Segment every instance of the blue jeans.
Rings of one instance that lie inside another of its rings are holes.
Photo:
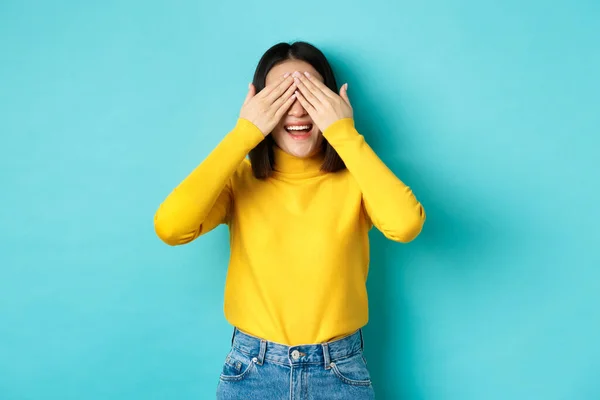
[[[217,388],[217,400],[321,400],[370,400],[374,399],[374,392],[363,352],[363,342],[361,330],[341,339],[321,344],[289,346],[271,342],[249,335],[235,329],[231,349],[226,358]]]

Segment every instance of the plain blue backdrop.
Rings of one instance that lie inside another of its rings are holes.
[[[372,263],[368,282],[371,316],[365,331],[366,353],[379,399],[420,400],[592,400],[600,398],[600,259],[598,163],[600,120],[600,4],[595,1],[487,0],[330,2],[111,0],[101,2],[1,0],[0,15],[0,400],[211,399],[232,333],[221,308],[228,253],[228,232],[224,226],[188,246],[172,248],[160,242],[153,230],[153,215],[160,202],[212,149],[234,125],[258,59],[267,48],[280,41],[306,40],[320,47],[332,63],[340,85],[347,81],[358,127],[381,157],[414,190],[429,215],[423,234],[408,246],[388,241],[377,231],[372,232]]]

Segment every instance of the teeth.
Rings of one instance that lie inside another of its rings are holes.
[[[292,131],[290,130],[306,130],[310,128],[312,126],[308,125],[303,125],[305,126],[289,126],[285,129]]]

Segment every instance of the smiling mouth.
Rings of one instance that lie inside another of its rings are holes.
[[[313,124],[305,124],[303,125],[288,125],[283,128],[290,134],[290,136],[295,140],[301,140],[309,138],[311,134],[313,128]]]

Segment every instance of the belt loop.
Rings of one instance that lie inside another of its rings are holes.
[[[359,329],[360,337],[361,351],[364,350],[364,341],[363,336],[362,329]]]
[[[259,354],[257,358],[257,362],[259,365],[263,365],[265,357],[267,344],[266,340],[262,339],[261,340],[260,345],[260,349]]]
[[[325,370],[329,370],[331,367],[331,360],[329,351],[329,347],[327,342],[323,343],[322,342],[322,347],[324,359],[324,364]]]

